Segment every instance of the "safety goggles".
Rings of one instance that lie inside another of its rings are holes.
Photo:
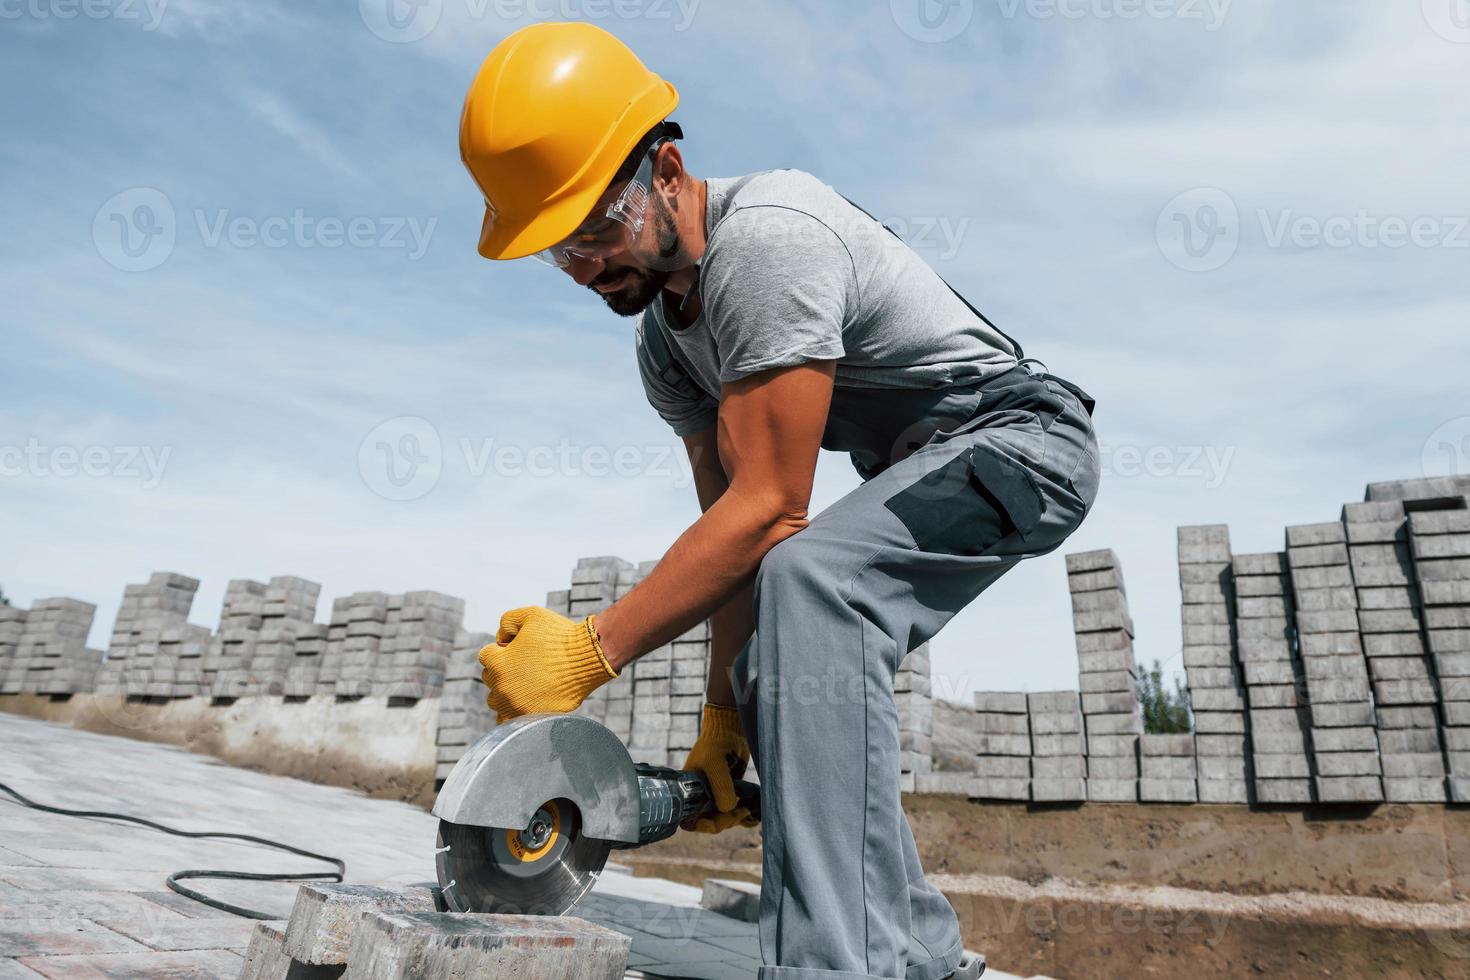
[[[604,208],[600,204],[593,212],[573,233],[554,246],[532,254],[535,259],[548,265],[565,269],[575,258],[604,259],[628,250],[644,226],[652,187],[653,160],[657,151],[667,140],[659,140],[648,151],[635,174],[615,199]]]

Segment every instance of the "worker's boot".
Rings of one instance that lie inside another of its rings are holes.
[[[960,963],[954,972],[949,975],[945,980],[976,980],[984,974],[986,967],[985,955],[968,950],[964,950]]]

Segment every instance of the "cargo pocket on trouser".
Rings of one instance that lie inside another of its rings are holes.
[[[1012,534],[1028,539],[1040,524],[1045,504],[1040,488],[1024,465],[981,443],[959,453],[955,458],[886,500],[884,506],[906,526],[920,551],[978,557]]]

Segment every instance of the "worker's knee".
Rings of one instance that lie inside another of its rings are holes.
[[[820,548],[815,538],[805,533],[800,532],[783,540],[770,550],[761,561],[756,578],[757,598],[763,590],[773,589],[782,594],[788,594],[789,590],[804,590],[818,584],[831,575],[830,568],[825,568],[818,554]]]

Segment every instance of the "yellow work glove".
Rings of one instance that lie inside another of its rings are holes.
[[[683,827],[697,832],[715,834],[736,825],[757,826],[747,807],[740,806],[732,781],[743,776],[750,757],[749,749],[735,707],[704,704],[699,737],[687,757],[682,769],[705,773],[718,812],[687,823]]]
[[[483,668],[482,679],[488,688],[487,703],[497,714],[497,725],[524,714],[540,712],[563,713],[575,710],[592,691],[618,676],[603,655],[591,616],[579,623],[542,607],[523,607],[503,614],[495,643],[483,647],[477,656]]]

